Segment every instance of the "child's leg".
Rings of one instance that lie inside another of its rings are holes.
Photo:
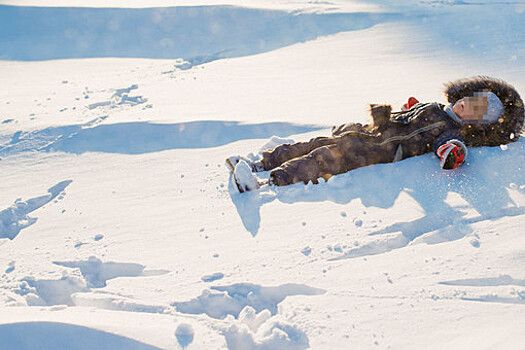
[[[261,161],[264,167],[264,170],[270,170],[280,166],[284,163],[292,159],[300,157],[308,154],[317,148],[333,144],[337,142],[337,139],[332,137],[319,137],[311,139],[307,142],[300,142],[292,144],[287,144],[281,145],[273,149],[264,151],[262,153],[263,157]]]
[[[279,167],[273,170],[270,174],[270,182],[276,186],[287,185],[299,182],[307,183],[310,181],[317,184],[320,177],[327,179],[333,175],[343,173],[349,170],[344,154],[337,144],[333,144],[315,149],[307,155],[293,159],[284,163]]]
[[[314,150],[307,155],[287,161],[279,167],[273,170],[270,174],[270,182],[275,185],[287,185],[299,182],[307,183],[311,181],[318,184],[318,179],[322,177],[327,180],[333,175],[344,173],[353,169],[373,164],[389,162],[393,160],[395,149],[390,150],[388,146],[381,146],[365,138],[359,137],[345,137],[338,138],[336,143],[318,148]]]

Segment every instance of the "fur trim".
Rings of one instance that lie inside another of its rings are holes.
[[[484,76],[478,76],[471,78],[458,80],[445,84],[445,94],[449,102],[453,104],[465,96],[473,96],[473,92],[484,91],[482,90],[490,91],[497,95],[504,105],[504,112],[497,122],[490,124],[466,124],[462,129],[463,136],[468,146],[495,146],[516,141],[523,130],[525,119],[525,110],[523,102],[520,96],[514,87],[502,80]]]

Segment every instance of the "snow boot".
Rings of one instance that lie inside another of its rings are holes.
[[[249,163],[241,159],[237,163],[234,169],[233,174],[234,180],[240,193],[253,190],[260,188],[260,184],[256,176],[252,173],[252,168]]]
[[[252,172],[255,172],[264,171],[263,163],[259,162],[254,162],[245,157],[237,155],[234,156],[231,156],[227,158],[226,158],[225,162],[227,166],[230,171],[234,172],[235,170],[236,165],[241,161],[243,161],[247,163],[250,167]]]

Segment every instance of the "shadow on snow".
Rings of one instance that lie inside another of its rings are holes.
[[[205,148],[220,146],[236,141],[247,139],[268,138],[275,135],[281,137],[318,130],[322,127],[277,122],[257,124],[246,124],[230,121],[197,121],[193,122],[170,124],[158,124],[146,122],[135,122],[112,124],[101,124],[93,126],[93,122],[80,125],[53,127],[33,132],[18,132],[11,136],[11,141],[0,147],[0,157],[30,151],[60,151],[68,153],[81,154],[87,152],[98,152],[128,154],[141,154],[174,149]]]
[[[152,350],[158,348],[124,337],[85,327],[70,324],[49,322],[25,322],[0,325],[0,342],[5,348],[14,349],[99,349],[113,349]]]
[[[184,58],[191,66],[222,58],[250,55],[264,52],[344,31],[362,30],[395,18],[392,14],[362,13],[294,13],[285,11],[254,9],[229,6],[203,6],[130,9],[126,8],[80,8],[0,6],[0,59],[13,60],[39,60],[104,57],[124,57],[166,59]]]

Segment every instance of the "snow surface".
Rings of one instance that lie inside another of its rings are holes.
[[[166,1],[0,0],[0,344],[2,349],[308,349],[370,349],[521,349],[525,343],[525,171],[525,139],[505,146],[470,149],[468,163],[454,171],[442,171],[435,156],[429,154],[393,164],[371,166],[334,177],[318,185],[297,185],[238,194],[223,159],[234,154],[256,156],[260,150],[285,142],[329,134],[329,126],[350,121],[366,122],[368,102],[402,104],[409,95],[424,101],[443,101],[442,82],[480,74],[503,78],[525,95],[525,3],[518,1],[366,1],[206,0]]]

